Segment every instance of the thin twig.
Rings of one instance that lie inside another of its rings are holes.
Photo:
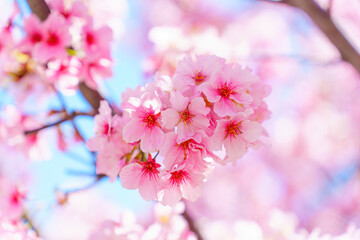
[[[68,116],[69,114],[65,100],[60,92],[53,86],[53,88],[56,93],[59,100],[61,104],[63,109]],[[85,138],[83,136],[80,132],[79,129],[76,124],[74,120],[75,119],[70,119],[71,122],[76,134],[80,137],[83,142],[86,142]]]
[[[108,176],[102,174],[96,175],[95,173],[96,179],[94,181],[89,184],[79,188],[76,188],[68,190],[63,191],[59,190],[59,191],[63,193],[67,196],[70,194],[77,193],[82,191],[87,190],[93,187],[97,184],[103,179]]]
[[[93,113],[77,112],[76,110],[74,113],[68,114],[63,118],[59,120],[49,124],[47,124],[41,127],[31,130],[24,131],[24,134],[27,135],[36,133],[44,129],[59,125],[60,124],[69,120],[73,119],[78,116],[93,116]]]
[[[34,224],[32,220],[29,216],[29,215],[25,210],[22,215],[22,218],[25,222],[26,220],[26,222],[31,229],[35,232],[37,236],[40,236],[39,230],[37,228]]]

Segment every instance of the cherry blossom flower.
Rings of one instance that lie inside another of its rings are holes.
[[[95,134],[98,136],[103,137],[114,138],[119,137],[121,136],[120,127],[120,120],[119,116],[115,115],[116,116],[112,116],[112,111],[107,101],[103,100],[100,102],[99,113],[94,117],[95,125]]]
[[[81,59],[82,67],[80,71],[79,78],[86,83],[86,85],[94,89],[96,89],[98,86],[103,80],[111,77],[113,73],[112,70],[112,63],[111,59],[105,56],[101,56],[102,52],[96,52],[93,54],[89,55],[85,58]]]
[[[43,25],[38,17],[32,14],[29,17],[24,20],[24,29],[27,35],[24,39],[20,44],[20,46],[25,48],[27,50],[31,50],[31,48],[44,39],[44,32]]]
[[[226,151],[226,156],[223,163],[229,162],[233,162],[237,160],[245,154],[251,143],[257,141],[260,137],[263,130],[262,126],[257,122],[247,120],[245,114],[240,113],[228,119],[220,120],[212,137],[213,144],[214,150],[221,150],[223,144]]]
[[[205,131],[209,125],[209,119],[205,116],[209,113],[210,109],[206,107],[205,103],[202,97],[197,97],[191,100],[180,93],[176,92],[170,96],[170,101],[172,105],[172,108],[169,108],[162,112],[162,121],[164,128],[171,129],[177,126],[177,132],[180,140],[184,138],[193,136],[197,131],[201,130]]]
[[[120,179],[123,187],[130,189],[135,189],[139,188],[139,192],[142,197],[147,201],[157,199],[157,192],[158,194],[160,184],[159,171],[158,169],[161,165],[155,162],[155,159],[152,158],[150,154],[148,154],[147,162],[138,162],[132,163],[124,167],[123,168],[120,174]]]
[[[13,220],[11,221],[0,217],[0,239],[5,240],[15,240],[19,239],[24,240],[40,240],[43,238],[38,237],[36,233],[36,232],[31,229],[28,229],[28,228],[22,221],[18,220]]]
[[[112,30],[110,27],[104,26],[101,27],[97,29],[94,28],[93,23],[94,22],[90,21],[83,27],[82,32],[82,36],[84,43],[84,47],[87,54],[91,54],[95,53],[105,57],[110,58],[110,44],[113,38]]]
[[[47,64],[47,68],[45,72],[46,76],[46,80],[50,82],[55,84],[58,89],[65,94],[70,94],[77,90],[77,86],[79,82],[79,75],[81,67],[81,63],[77,57],[70,57],[63,59],[56,59],[51,61]]]
[[[118,115],[112,116],[112,111],[107,102],[104,100],[100,102],[99,113],[94,117],[95,123],[95,136],[91,138],[87,141],[87,146],[90,150],[94,151],[98,151],[96,166],[96,170],[97,174],[105,174],[110,177],[111,182],[115,180],[122,168],[126,163],[125,155],[134,147],[124,142],[121,137],[122,135],[123,121]]]
[[[231,65],[227,64],[218,72],[211,78],[210,82],[204,84],[203,90],[206,97],[209,102],[214,103],[214,112],[220,116],[220,117],[231,116],[235,115],[241,110],[252,102],[253,98],[247,91],[250,83],[254,80],[254,76],[252,76],[250,70],[246,69],[242,69],[239,65],[235,64]]]
[[[67,56],[66,47],[69,47],[71,43],[71,36],[68,30],[68,26],[62,16],[56,13],[52,13],[43,24],[44,35],[42,39],[35,47],[33,51],[33,57],[42,62],[45,62],[55,57],[58,58],[64,58]]]
[[[9,27],[5,27],[0,30],[0,60],[4,57],[5,59],[9,51],[13,50],[14,40],[12,34],[12,32]]]
[[[143,107],[139,106],[134,113],[133,113],[129,122],[125,124],[123,131],[123,138],[127,143],[132,143],[140,141],[140,147],[142,151],[147,152],[153,152],[159,149],[164,139],[164,133],[160,126],[159,120],[160,112],[156,113],[152,107],[148,108]]]
[[[208,167],[209,163],[204,160],[207,157],[211,157],[214,159],[218,159],[215,155],[211,153],[209,149],[210,145],[204,135],[191,137],[190,138],[179,141],[176,133],[172,132],[165,134],[165,140],[163,145],[160,150],[160,154],[164,157],[164,165],[166,170],[170,170],[177,166],[185,164],[187,168],[191,169],[194,171],[203,172]]]
[[[66,5],[63,0],[51,0],[49,3],[50,7],[54,10],[58,11],[67,21],[70,21],[72,17],[86,18],[87,16],[87,9],[84,3],[80,1],[79,0],[72,3],[71,6]]]
[[[202,189],[204,176],[200,174],[194,173],[190,170],[183,167],[185,166],[181,166],[170,171],[164,172],[162,177],[164,182],[162,187],[164,191],[159,194],[161,195],[160,202],[165,205],[173,206],[179,201],[183,198],[188,200],[193,201],[200,197]]]
[[[203,85],[202,84],[209,81],[213,74],[220,70],[225,63],[225,59],[212,55],[197,55],[193,57],[191,56],[187,56],[183,59],[177,63],[176,71],[173,79],[173,83],[176,89],[181,90],[185,90],[190,87]]]

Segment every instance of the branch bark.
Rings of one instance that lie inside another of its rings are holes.
[[[187,222],[190,230],[196,235],[197,239],[198,240],[204,240],[204,239],[201,234],[195,223],[193,219],[188,213],[185,207],[184,213],[183,211],[182,215]]]
[[[275,1],[267,0],[267,2],[277,3],[281,3],[298,8],[305,12],[309,16],[313,22],[326,36],[332,44],[336,47],[340,54],[343,61],[350,63],[357,71],[360,75],[360,55],[356,50],[341,32],[332,20],[329,12],[323,9],[313,0],[289,0]]]
[[[81,82],[78,87],[83,96],[86,100],[92,107],[96,112],[97,113],[100,106],[100,101],[105,99],[100,95],[100,93],[99,92],[88,87],[85,83]]]
[[[66,121],[71,120],[78,116],[92,116],[95,114],[91,113],[75,112],[77,111],[74,112],[59,120],[49,124],[43,126],[32,130],[25,131],[24,134],[27,135],[36,133],[44,129],[52,127],[60,124]]]
[[[51,11],[50,10],[48,6],[44,0],[27,0],[27,2],[30,8],[34,14],[38,16],[41,20],[42,21],[43,21],[47,18]]]

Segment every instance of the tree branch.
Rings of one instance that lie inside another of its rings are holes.
[[[28,130],[23,133],[26,135],[27,135],[31,134],[36,133],[44,129],[52,127],[60,124],[66,121],[71,120],[78,116],[91,116],[95,115],[93,113],[89,113],[79,112],[76,111],[72,113],[59,120],[49,124],[43,126],[32,130]]]
[[[97,113],[100,106],[100,101],[105,99],[100,95],[100,93],[99,92],[95,90],[90,88],[83,82],[80,82],[78,86],[81,93],[86,100],[92,107]]]
[[[182,214],[182,215],[187,222],[190,230],[195,234],[198,240],[204,240],[202,236],[193,219],[188,213],[186,209],[186,206],[185,209],[183,213]]]
[[[295,7],[304,11],[311,19],[316,26],[322,31],[332,44],[336,47],[340,54],[343,61],[350,63],[357,71],[360,75],[360,55],[347,39],[345,37],[337,27],[332,20],[328,11],[326,11],[319,6],[314,0],[285,0],[279,1],[265,0],[266,2],[279,3],[287,4],[287,5]]]
[[[50,10],[48,6],[44,0],[27,0],[27,2],[30,8],[34,14],[38,16],[41,20],[42,21],[43,21],[47,18],[51,11]]]

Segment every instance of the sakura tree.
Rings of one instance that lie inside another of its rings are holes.
[[[151,0],[145,1],[107,0],[20,0],[1,3],[4,10],[0,20],[0,82],[1,86],[0,109],[0,239],[87,239],[91,240],[116,239],[210,239],[294,239],[299,240],[360,239],[358,159],[360,155],[359,113],[360,33],[360,4],[355,0],[350,0],[345,4],[338,0],[239,0]]]

